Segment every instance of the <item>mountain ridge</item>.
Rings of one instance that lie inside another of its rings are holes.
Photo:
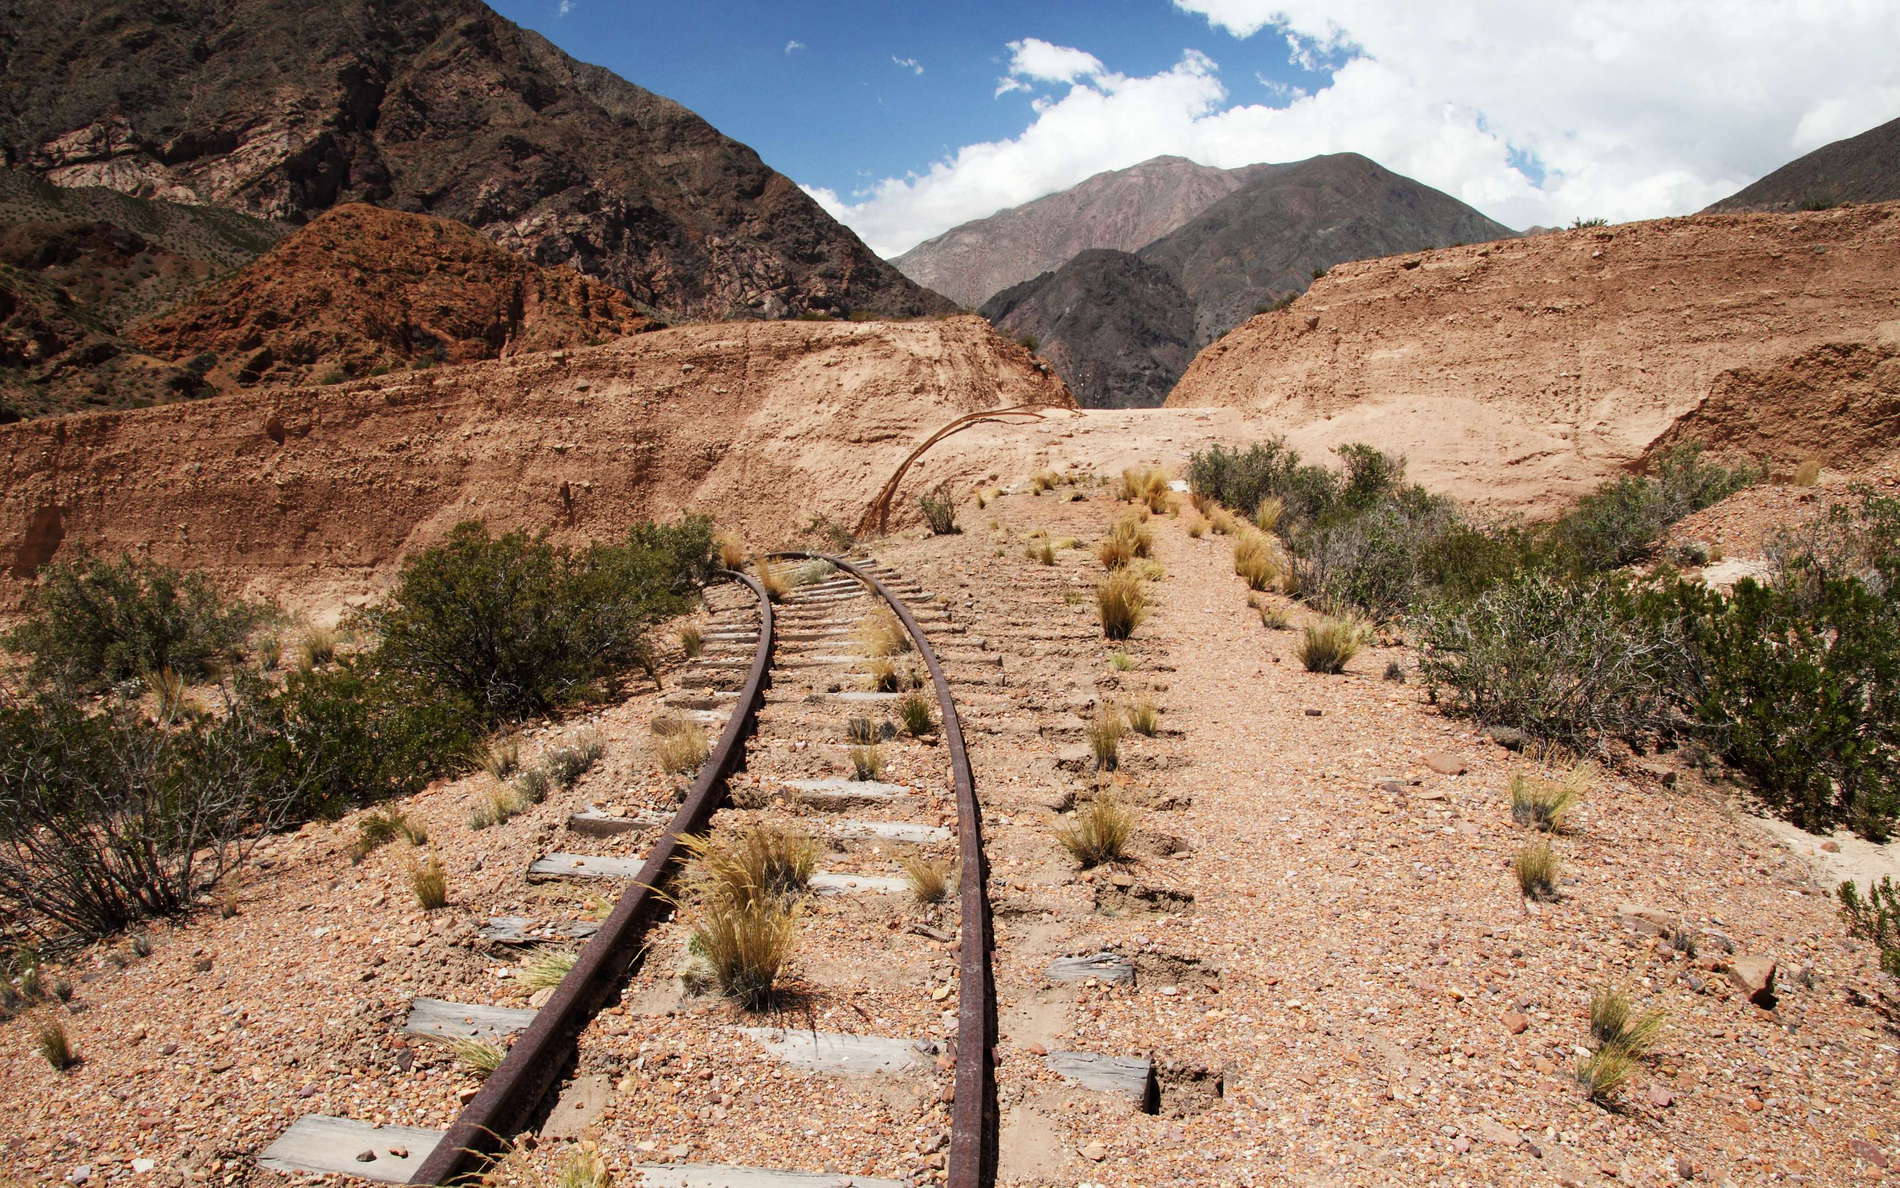
[[[1705,208],[1702,213],[1789,210],[1832,205],[1844,202],[1873,202],[1900,199],[1900,117],[1851,137],[1834,141],[1786,163],[1736,193]]]

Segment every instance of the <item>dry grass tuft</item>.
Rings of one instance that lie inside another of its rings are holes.
[[[1241,522],[1227,508],[1213,503],[1206,512],[1212,530],[1219,535],[1232,535],[1240,530]]]
[[[450,1040],[450,1048],[458,1064],[470,1073],[484,1080],[499,1067],[506,1055],[506,1050],[498,1044],[471,1038],[460,1037]]]
[[[1256,532],[1245,532],[1235,542],[1233,562],[1235,572],[1244,579],[1252,591],[1267,591],[1277,582],[1284,568],[1273,541],[1263,534]]]
[[[782,565],[761,560],[755,564],[755,575],[761,585],[765,589],[768,599],[774,603],[782,602],[789,593],[791,587]]]
[[[1126,717],[1129,728],[1137,734],[1146,737],[1154,737],[1159,729],[1159,710],[1152,700],[1145,698],[1125,708]]]
[[[1136,662],[1134,658],[1123,650],[1110,653],[1109,660],[1110,667],[1116,671],[1130,671],[1136,667]]]
[[[883,772],[883,757],[880,748],[875,745],[862,745],[852,747],[849,754],[854,779],[863,782],[877,781]]]
[[[1291,629],[1291,621],[1289,613],[1284,607],[1263,603],[1257,608],[1263,626],[1269,630],[1281,631]]]
[[[1044,470],[1033,475],[1030,481],[1030,487],[1032,494],[1039,495],[1060,485],[1062,481],[1061,476],[1054,471]]]
[[[715,535],[714,542],[719,563],[726,570],[737,572],[742,569],[747,556],[747,549],[741,537],[734,533],[721,531]]]
[[[1594,776],[1594,768],[1588,764],[1579,764],[1561,779],[1554,780],[1522,771],[1513,773],[1510,784],[1512,816],[1518,824],[1552,833],[1563,831],[1567,814],[1590,786]]]
[[[901,697],[897,703],[896,710],[897,719],[903,730],[912,737],[921,737],[934,731],[937,725],[929,699],[919,693],[913,692]]]
[[[1811,458],[1799,464],[1791,478],[1794,485],[1805,487],[1811,487],[1818,483],[1823,467],[1822,461],[1817,458]]]
[[[1077,812],[1074,824],[1058,833],[1058,840],[1081,867],[1086,869],[1123,858],[1134,827],[1134,815],[1111,794],[1102,793],[1095,796]]]
[[[62,1022],[55,1020],[41,1023],[35,1030],[35,1049],[55,1071],[65,1071],[78,1063],[79,1057],[76,1049]]]
[[[1603,1047],[1592,1052],[1580,1062],[1575,1075],[1590,1100],[1606,1107],[1612,1106],[1618,1095],[1633,1076],[1637,1066],[1636,1059],[1627,1052],[1615,1047]]]
[[[1210,528],[1209,522],[1202,516],[1196,515],[1186,521],[1186,531],[1188,536],[1193,539],[1202,539]]]
[[[704,647],[704,634],[700,626],[689,624],[680,629],[678,637],[682,653],[688,659],[696,659],[702,654]]]
[[[934,904],[942,902],[948,896],[949,884],[949,868],[945,863],[927,858],[918,853],[907,853],[899,860],[915,900],[922,904]]]
[[[1045,566],[1054,566],[1057,562],[1056,553],[1052,544],[1047,539],[1037,542],[1031,542],[1025,548],[1025,557]]]
[[[1112,573],[1095,587],[1099,617],[1105,638],[1113,640],[1127,640],[1146,616],[1146,594],[1144,584],[1138,575],[1125,570]]]
[[[530,956],[523,964],[516,980],[532,991],[558,986],[575,965],[578,955],[575,951],[562,949],[542,950]]]
[[[446,906],[448,898],[446,872],[438,859],[431,855],[427,860],[419,863],[412,861],[409,872],[409,879],[412,891],[419,905],[426,911],[438,910]]]
[[[887,606],[867,615],[859,628],[858,635],[866,655],[874,658],[900,655],[913,650],[914,642],[902,621]]]
[[[1307,671],[1317,673],[1340,674],[1364,644],[1365,630],[1362,624],[1350,618],[1324,618],[1305,627],[1295,653]]]
[[[1138,558],[1146,558],[1151,555],[1153,546],[1153,531],[1133,514],[1120,518],[1097,547],[1097,556],[1105,569],[1114,570],[1127,566]]]
[[[716,836],[680,838],[691,858],[684,877],[684,885],[696,900],[709,903],[719,901],[742,905],[763,899],[781,899],[806,893],[822,849],[818,842],[798,830],[757,822],[740,831]]]
[[[775,899],[758,899],[742,905],[719,899],[702,906],[689,940],[689,951],[705,967],[707,980],[745,1009],[758,1010],[771,1005],[777,980],[794,947],[799,909],[796,903]]]
[[[678,775],[696,771],[705,762],[711,747],[706,732],[695,723],[681,722],[678,728],[663,734],[656,733],[654,748],[656,760],[664,773]]]
[[[1512,867],[1521,892],[1527,898],[1539,901],[1553,900],[1556,896],[1556,881],[1561,869],[1559,860],[1548,841],[1540,839],[1521,848],[1514,857]]]
[[[353,861],[359,861],[382,846],[401,839],[412,845],[422,845],[428,840],[426,830],[408,819],[404,813],[396,809],[370,811],[357,820],[357,836],[349,850]]]
[[[1253,520],[1254,526],[1263,533],[1272,534],[1276,531],[1284,512],[1284,501],[1276,496],[1267,496],[1261,500],[1254,511]]]
[[[1628,994],[1620,988],[1602,984],[1593,991],[1589,1011],[1589,1023],[1592,1036],[1602,1046],[1619,1048],[1633,1057],[1641,1057],[1653,1047],[1666,1021],[1666,1013],[1660,1010],[1636,1011]]]
[[[297,643],[295,653],[299,667],[306,671],[334,661],[340,642],[339,632],[331,628],[313,627],[304,632]]]
[[[877,723],[868,717],[854,716],[847,721],[847,738],[853,745],[864,746],[875,745],[883,735]]]
[[[477,767],[498,781],[505,781],[519,769],[521,758],[520,742],[513,734],[499,733],[488,738],[475,745],[470,756]]]
[[[1090,721],[1085,730],[1097,770],[1114,771],[1119,765],[1119,744],[1127,729],[1123,716],[1110,707],[1104,706]]]

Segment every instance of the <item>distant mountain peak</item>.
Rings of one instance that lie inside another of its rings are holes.
[[[1729,197],[1707,207],[1703,213],[1725,213],[1816,208],[1847,202],[1867,202],[1900,199],[1900,119],[1891,120],[1856,136],[1829,143],[1786,164]]]

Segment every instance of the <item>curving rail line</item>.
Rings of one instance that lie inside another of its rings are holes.
[[[408,1182],[417,1185],[456,1185],[479,1173],[507,1142],[533,1120],[575,1053],[579,1035],[626,982],[650,929],[671,906],[657,890],[681,863],[680,836],[704,831],[723,798],[727,779],[740,765],[769,681],[774,649],[774,610],[763,586],[749,574],[725,575],[750,587],[759,604],[759,637],[738,705],[676,814],[656,842],[642,870],[546,1004]],[[923,629],[903,600],[865,567],[834,555],[786,550],[772,558],[826,561],[874,591],[902,622],[932,678],[957,806],[960,927],[958,1017],[951,1134],[946,1170],[949,1188],[988,1188],[996,1180],[998,1117],[994,1073],[997,1021],[991,964],[992,932],[981,821],[973,774],[949,682]]]
[[[409,1181],[418,1185],[451,1185],[481,1171],[494,1154],[535,1115],[571,1058],[582,1030],[623,984],[641,950],[646,934],[670,906],[657,890],[681,862],[679,837],[703,830],[723,797],[726,780],[739,765],[768,681],[774,644],[774,608],[762,584],[750,575],[729,572],[725,575],[749,587],[759,602],[760,630],[754,656],[736,708],[677,812],[655,844],[639,874],[529,1026]]]

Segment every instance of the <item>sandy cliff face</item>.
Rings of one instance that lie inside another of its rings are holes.
[[[611,536],[634,519],[703,510],[765,542],[792,533],[818,513],[851,522],[916,440],[961,412],[1028,401],[1072,406],[1066,388],[975,317],[905,323],[744,323],[683,327],[578,350],[556,351],[327,387],[262,388],[205,401],[0,426],[0,604],[17,605],[23,579],[53,556],[123,549],[206,570],[232,584],[314,602],[369,589],[409,550],[433,542],[464,518],[481,517],[497,528],[546,529],[562,540]]]
[[[1868,430],[1869,417],[1893,419],[1900,386],[1888,356],[1900,327],[1900,203],[1808,213],[1699,216],[1567,232],[1341,265],[1286,310],[1253,318],[1202,352],[1170,395],[1169,407],[1237,405],[1311,453],[1359,439],[1409,455],[1412,475],[1461,497],[1530,510],[1579,493],[1637,459],[1678,427],[1706,423],[1717,443],[1743,446],[1782,462],[1833,441],[1835,466],[1875,469],[1892,464],[1894,433]],[[1829,374],[1854,376],[1855,391],[1835,400]],[[1802,429],[1798,442],[1770,429],[1775,418]],[[1804,405],[1784,407],[1776,392],[1806,392]]]

